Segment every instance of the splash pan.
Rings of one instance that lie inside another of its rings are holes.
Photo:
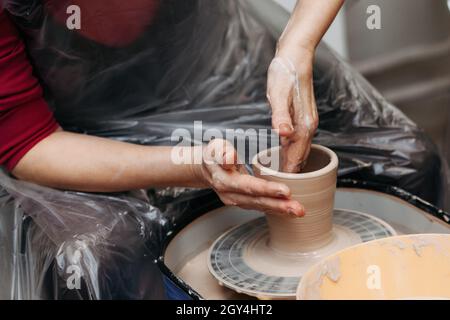
[[[341,210],[334,210],[332,238],[330,242],[321,248],[316,250],[293,254],[280,252],[271,249],[269,245],[269,230],[265,218],[261,217],[238,226],[225,233],[216,240],[210,250],[208,257],[208,267],[213,276],[223,285],[236,291],[260,298],[265,299],[285,298],[290,299],[294,298],[301,276],[314,264],[333,253],[356,244],[395,235],[395,231],[383,221],[372,216],[349,210]]]
[[[207,299],[251,299],[255,297],[240,293],[219,284],[209,271],[207,263],[209,250],[212,244],[224,233],[252,220],[264,217],[263,213],[232,207],[223,207],[204,214],[187,225],[176,234],[169,242],[164,253],[164,265],[175,275],[178,289],[195,297],[201,297]],[[394,229],[398,234],[437,233],[445,233],[450,234],[450,225],[414,205],[395,196],[381,192],[351,187],[353,188],[337,188],[335,200],[335,208],[363,212],[384,221]]]
[[[370,242],[343,250],[326,258],[308,270],[298,287],[297,299],[387,299],[450,299],[450,234],[421,234],[387,238]]]

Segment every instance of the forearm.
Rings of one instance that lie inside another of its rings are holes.
[[[287,50],[288,47],[291,50],[303,50],[313,52],[316,47],[341,8],[345,0],[298,0],[287,26],[279,41],[278,48],[280,50]]]
[[[272,111],[272,127],[277,129],[281,138],[282,148],[282,171],[298,173],[307,161],[312,140],[317,129],[319,120],[315,98],[313,82],[313,70],[315,50],[321,39],[332,22],[343,4],[344,0],[298,0],[297,4],[285,29],[278,42],[277,51],[268,71],[267,95]]]
[[[123,191],[142,188],[166,186],[205,187],[198,174],[194,164],[175,164],[172,160],[172,147],[154,147],[142,146],[96,137],[59,131],[51,135],[32,148],[20,161],[12,173],[20,179],[55,188],[92,192],[110,192]]]

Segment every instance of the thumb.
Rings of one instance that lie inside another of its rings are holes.
[[[278,130],[279,136],[286,137],[291,135],[294,133],[294,129],[291,116],[289,112],[289,105],[287,101],[280,101],[280,99],[274,98],[270,102],[272,110],[272,125],[273,129]]]
[[[221,165],[223,169],[228,170],[232,170],[236,168],[237,168],[238,156],[236,151],[232,145],[227,143],[223,151],[222,160]]]

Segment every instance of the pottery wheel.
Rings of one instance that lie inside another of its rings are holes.
[[[258,218],[233,228],[222,235],[212,244],[208,257],[208,267],[213,276],[218,280],[220,284],[230,288],[238,292],[262,298],[288,298],[295,297],[297,287],[302,275],[311,266],[320,260],[333,253],[356,244],[395,235],[394,229],[382,220],[366,214],[348,210],[335,209],[333,217],[333,236],[331,241],[323,247],[314,251],[291,254],[276,251],[268,246],[269,238],[269,232],[265,217]]]

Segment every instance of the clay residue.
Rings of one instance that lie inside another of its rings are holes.
[[[403,250],[407,248],[407,246],[403,241],[396,239],[391,239],[390,242],[390,244],[396,247],[401,250]]]
[[[437,250],[442,249],[442,245],[437,241],[423,237],[414,236],[409,238],[411,240],[411,244],[406,243],[400,239],[388,239],[385,241],[379,243],[382,245],[388,245],[396,248],[400,250],[403,250],[407,248],[411,248],[417,256],[421,257],[423,252],[423,248],[430,246],[434,247]],[[388,249],[393,254],[395,254],[395,251]]]
[[[427,245],[423,244],[414,243],[413,246],[413,248],[417,256],[421,257],[422,253],[422,247],[426,246]]]
[[[415,252],[417,256],[421,257],[422,255],[422,249],[425,247],[432,246],[437,250],[442,249],[441,244],[438,242],[432,241],[431,239],[427,239],[422,237],[411,237],[412,241],[413,239],[412,247]]]
[[[399,253],[399,249],[401,251],[407,248],[408,246],[403,241],[396,239],[390,239],[390,241],[381,242],[380,245],[388,245],[390,246],[386,249],[393,255],[397,257]]]
[[[338,282],[341,276],[340,267],[340,259],[337,255],[336,257],[331,259],[328,261],[327,262],[325,266],[326,268],[326,275],[330,280],[334,282]]]
[[[323,284],[323,280],[325,276],[332,281],[336,283],[338,282],[341,276],[340,265],[340,259],[337,255],[336,257],[330,259],[326,261],[316,269],[316,272],[314,276],[314,279],[308,287],[307,292],[306,299],[319,300],[321,299],[320,288]]]

